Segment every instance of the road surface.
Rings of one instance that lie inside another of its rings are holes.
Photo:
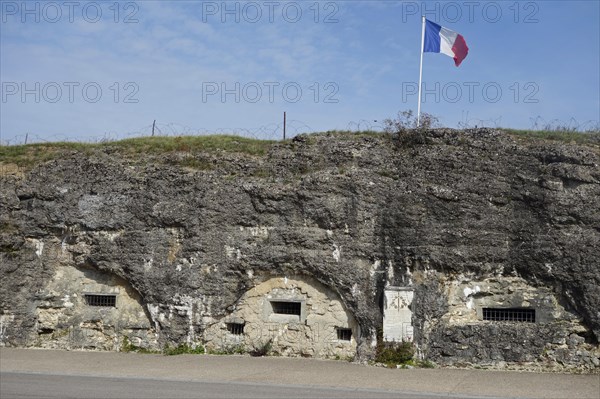
[[[266,357],[189,355],[171,356],[105,352],[63,351],[0,348],[0,398],[271,398],[417,398],[421,399],[456,398],[553,398],[600,399],[600,375],[581,375],[474,370],[428,369],[397,370],[366,366],[339,361]]]

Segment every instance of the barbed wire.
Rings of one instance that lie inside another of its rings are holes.
[[[370,120],[362,119],[357,122],[353,121],[349,122],[347,126],[347,130],[356,132],[361,131],[383,131],[384,127],[381,121],[377,120]]]
[[[584,122],[580,122],[572,116],[568,121],[557,119],[547,120],[539,115],[534,118],[530,118],[530,127],[526,130],[539,131],[561,131],[587,133],[596,133],[600,132],[600,121],[590,120]],[[468,118],[468,112],[463,112],[462,120],[458,123],[457,127],[461,129],[466,128],[482,127],[499,128],[503,127],[502,124],[502,116],[495,119],[486,119]]]
[[[210,128],[195,128],[174,122],[154,125],[154,136],[202,136],[219,134],[220,135],[234,135],[248,138],[268,140],[279,140],[283,138],[283,123],[272,123],[253,128],[232,127]],[[153,124],[149,124],[136,130],[122,133],[112,131],[99,135],[79,135],[75,136],[63,134],[43,135],[32,133],[19,134],[7,139],[0,137],[0,145],[6,146],[39,143],[71,142],[80,143],[100,143],[111,142],[125,139],[152,136]],[[573,117],[566,121],[558,119],[547,120],[540,116],[530,119],[531,124],[529,130],[564,131],[585,133],[594,132],[600,132],[600,122],[593,120],[579,122]],[[468,112],[463,112],[462,118],[457,124],[457,128],[461,129],[482,127],[495,128],[502,128],[502,117],[486,119],[469,118]],[[346,125],[346,130],[354,132],[365,131],[384,131],[384,120],[372,120],[362,119],[357,121],[351,121]],[[292,138],[299,134],[315,132],[308,124],[299,120],[288,120],[286,124],[286,138]]]
[[[578,122],[575,118],[571,117],[568,121],[564,121],[557,119],[553,119],[549,121],[546,120],[540,116],[534,118],[530,118],[532,130],[563,131],[576,132],[600,132],[600,121],[589,120],[582,123]]]
[[[485,119],[473,118],[469,118],[469,111],[463,111],[461,121],[458,122],[457,127],[460,129],[466,129],[482,127],[489,128],[501,128],[502,117]]]
[[[176,123],[167,123],[163,124],[157,123],[154,127],[155,136],[196,136],[219,135],[234,135],[248,138],[268,140],[279,140],[283,138],[283,123],[273,123],[253,128],[230,127],[212,128],[196,128]],[[116,141],[124,139],[152,136],[153,123],[136,130],[122,133],[112,132],[107,132],[101,135],[79,135],[75,136],[62,134],[42,135],[31,133],[19,134],[7,139],[1,138],[0,144],[5,146],[40,143],[64,142],[87,143],[100,143]],[[299,120],[287,120],[286,125],[286,138],[291,138],[303,133],[311,133],[315,131],[306,123]]]

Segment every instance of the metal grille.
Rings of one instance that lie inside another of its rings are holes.
[[[504,321],[527,322],[535,323],[535,309],[503,308],[483,308],[483,320],[496,321]]]
[[[238,323],[227,323],[227,329],[229,332],[230,333],[234,335],[242,335],[244,332],[244,324]]]
[[[85,298],[86,302],[89,306],[112,307],[116,307],[116,295],[108,294],[85,294]]]
[[[340,340],[347,341],[351,341],[352,334],[352,330],[348,328],[337,328],[337,339]]]
[[[271,302],[272,308],[274,313],[278,314],[282,314],[293,315],[301,316],[301,302],[280,302],[274,301]]]

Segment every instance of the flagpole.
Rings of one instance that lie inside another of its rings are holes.
[[[422,32],[420,52],[420,67],[419,74],[418,97],[417,120],[417,129],[420,124],[420,118],[421,98],[422,76],[423,54],[424,42],[425,30],[426,20],[425,16],[422,16]]]

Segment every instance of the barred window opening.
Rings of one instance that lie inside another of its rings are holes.
[[[535,309],[519,308],[483,308],[483,320],[494,321],[503,321],[524,322],[528,322],[535,323]]]
[[[301,316],[301,304],[302,303],[298,302],[273,301],[271,304],[273,312],[277,314],[294,315]]]
[[[109,307],[116,307],[116,294],[85,294],[85,299],[88,306]]]
[[[352,334],[352,330],[348,328],[336,328],[337,332],[337,338],[338,340],[347,341],[351,341]]]
[[[244,327],[245,325],[241,323],[227,323],[227,328],[228,332],[234,335],[243,335],[244,331]]]

